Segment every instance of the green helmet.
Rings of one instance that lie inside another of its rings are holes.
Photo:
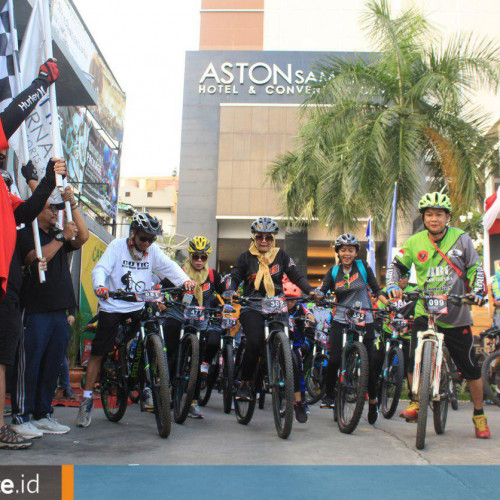
[[[429,208],[433,208],[442,209],[449,213],[452,211],[452,206],[449,197],[445,194],[437,192],[427,193],[420,199],[418,206],[420,213],[423,214],[425,210]]]

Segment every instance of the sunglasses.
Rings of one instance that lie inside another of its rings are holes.
[[[204,262],[207,261],[208,257],[208,255],[204,254],[193,254],[192,256],[192,260],[195,261],[199,260],[200,261]]]
[[[255,237],[256,240],[263,241],[272,241],[274,240],[274,236],[272,235],[270,235],[256,234]]]
[[[58,207],[55,205],[49,205],[48,208],[48,210],[54,213],[58,213],[59,211]]]
[[[147,242],[151,244],[155,242],[156,240],[156,236],[151,237],[139,236],[139,240],[144,243]]]
[[[350,275],[347,273],[345,273],[344,276],[345,283],[344,284],[344,288],[348,289],[350,286],[350,281],[349,283]]]

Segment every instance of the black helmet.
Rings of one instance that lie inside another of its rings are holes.
[[[251,233],[270,233],[277,234],[279,230],[278,224],[271,218],[267,217],[260,217],[254,221],[251,226]]]
[[[346,233],[341,235],[340,235],[335,242],[335,250],[337,253],[339,249],[343,246],[352,246],[356,247],[359,252],[360,246],[358,239],[355,236],[350,233]]]
[[[136,231],[140,230],[146,233],[158,236],[163,234],[161,222],[154,216],[150,214],[146,213],[138,212],[132,218],[130,229]]]
[[[8,171],[4,169],[0,169],[2,177],[9,191],[13,183],[13,179],[9,172]]]

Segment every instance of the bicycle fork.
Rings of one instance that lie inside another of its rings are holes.
[[[441,367],[443,356],[443,348],[444,334],[431,329],[430,330],[419,332],[417,334],[418,343],[415,351],[415,366],[413,375],[412,394],[418,394],[421,371],[423,349],[426,342],[433,344],[438,348],[433,350],[432,360],[433,364],[433,370],[431,376],[432,399],[434,400],[439,399],[440,395],[439,391],[440,387]]]

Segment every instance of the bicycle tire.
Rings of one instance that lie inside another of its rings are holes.
[[[159,435],[163,438],[167,438],[171,430],[171,413],[170,408],[171,402],[168,371],[164,345],[162,340],[159,335],[152,334],[148,336],[146,344],[149,366],[149,373],[151,377],[149,381],[153,397],[155,418]]]
[[[293,407],[294,401],[294,379],[292,355],[290,345],[290,341],[287,336],[283,331],[277,331],[270,336],[273,338],[273,344],[271,366],[272,373],[269,376],[271,389],[273,412],[276,430],[279,437],[283,439],[288,438],[291,432],[293,423],[294,411]]]
[[[420,450],[425,447],[426,430],[428,409],[430,401],[431,395],[432,358],[434,344],[430,342],[425,342],[423,347],[422,356],[421,370],[418,395],[419,399],[419,409],[417,421],[416,448]]]
[[[247,425],[251,420],[253,416],[256,404],[255,394],[255,390],[251,401],[236,400],[236,383],[233,390],[235,413],[238,423],[242,425]],[[241,381],[241,365],[245,349],[245,343],[243,340],[239,346],[237,352],[234,370],[235,376],[235,381]]]
[[[482,366],[482,374],[485,397],[492,401],[495,405],[500,406],[500,351],[495,351],[486,357]]]
[[[123,417],[127,408],[128,402],[128,393],[126,373],[126,368],[125,351],[123,347],[116,348],[104,358],[102,365],[100,383],[101,400],[104,412],[108,420],[115,422],[120,421]]]
[[[224,361],[222,387],[223,389],[223,403],[224,413],[229,414],[231,411],[233,393],[234,381],[234,350],[232,345],[225,345],[223,352],[223,359]]]
[[[266,394],[266,392],[264,386],[262,386],[260,392],[259,391],[258,408],[261,410],[263,410],[265,406]]]
[[[316,403],[323,398],[325,392],[324,379],[325,373],[328,363],[328,357],[324,354],[316,354],[312,360],[311,365],[308,371],[304,376],[306,387],[306,402],[311,405]]]
[[[216,366],[215,372],[209,373],[206,379],[206,383],[203,390],[200,385],[200,395],[198,401],[199,406],[205,407],[209,402],[218,372],[218,363]],[[201,375],[199,372],[198,376],[201,377]],[[212,368],[212,365],[209,366]]]
[[[344,373],[339,376],[336,405],[337,411],[337,422],[340,432],[347,434],[351,434],[356,428],[360,420],[363,410],[368,388],[369,365],[368,356],[365,346],[359,342],[354,342],[346,347],[345,358],[345,368]],[[347,418],[346,405],[350,400],[354,404],[354,408],[349,418]]]
[[[434,426],[436,434],[440,435],[445,432],[448,412],[448,407],[450,399],[449,392],[449,388],[450,370],[447,357],[443,355],[443,358],[440,372],[440,389],[439,387],[440,399],[437,401],[433,401],[432,405],[433,407],[433,416]]]
[[[174,415],[174,419],[177,424],[182,424],[186,420],[195,392],[199,367],[199,342],[197,336],[193,334],[187,334],[181,342],[181,354],[178,360],[179,366],[179,376],[176,375],[173,385]]]
[[[393,346],[389,348],[387,371],[381,378],[381,411],[385,419],[392,418],[396,411],[399,403],[405,374],[404,371],[404,359],[402,350],[397,346]],[[393,391],[391,395],[391,388],[393,388]]]

